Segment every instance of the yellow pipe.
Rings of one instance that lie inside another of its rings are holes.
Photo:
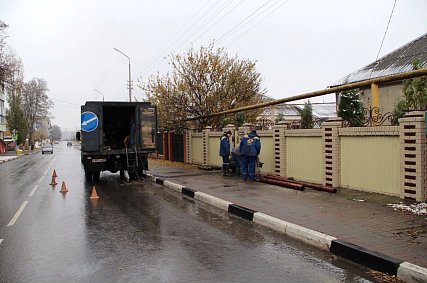
[[[372,83],[371,86],[371,97],[372,97],[371,101],[371,105],[372,109],[374,108],[378,108],[379,110],[379,89],[378,84],[374,83]],[[375,122],[377,117],[379,112],[375,111],[373,111],[373,122],[374,120]]]
[[[387,76],[354,83],[346,84],[339,86],[316,91],[293,96],[272,101],[243,107],[224,111],[207,115],[183,119],[182,121],[187,121],[203,119],[218,116],[261,108],[288,102],[315,97],[331,93],[335,93],[352,89],[365,87],[369,87],[373,83],[378,85],[386,83],[408,79],[427,75],[427,68],[420,69],[403,73]]]
[[[372,99],[371,104],[372,108],[376,107],[379,108],[379,89],[378,84],[374,83],[372,83],[371,86],[371,93]]]

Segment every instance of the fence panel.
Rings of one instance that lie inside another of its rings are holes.
[[[218,166],[222,167],[222,158],[219,154],[220,141],[222,134],[222,132],[211,132],[209,135],[209,165]]]
[[[174,161],[183,162],[184,160],[184,143],[183,145],[184,139],[184,135],[182,134],[173,133],[172,136],[172,161]]]
[[[201,132],[196,134],[193,134],[192,141],[192,149],[191,147],[192,160],[194,164],[203,164],[203,141]]]
[[[286,137],[287,167],[287,177],[293,177],[299,180],[310,181],[318,183],[323,183],[323,146],[321,137],[297,137],[293,136],[291,137]]]
[[[341,181],[342,187],[353,188],[368,191],[399,196],[400,190],[400,149],[399,136],[341,136]]]
[[[259,157],[259,161],[263,163],[263,167],[259,168],[262,173],[267,174],[265,173],[272,174],[274,173],[274,141],[272,132],[268,132],[267,134],[263,134],[260,132],[259,134],[261,142],[261,149]]]
[[[164,155],[162,154],[164,154],[163,149],[163,133],[157,133],[157,138],[156,138],[158,154]]]

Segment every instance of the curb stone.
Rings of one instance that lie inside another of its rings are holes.
[[[375,270],[394,275],[408,283],[427,282],[427,268],[421,267],[383,254],[336,238],[332,236],[303,227],[239,205],[235,204],[196,190],[175,183],[168,180],[164,180],[148,173],[144,173],[143,177],[154,183],[156,183],[181,194],[213,206],[234,215],[253,222],[306,243],[344,258]]]

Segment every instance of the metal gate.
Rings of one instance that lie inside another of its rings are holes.
[[[184,143],[183,145],[184,139],[184,135],[182,134],[173,133],[171,136],[171,144],[170,142],[172,149],[172,161],[174,161],[183,162],[184,160]]]

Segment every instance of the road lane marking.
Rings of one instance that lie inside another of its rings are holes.
[[[43,179],[45,176],[44,176],[40,177],[40,179],[38,181],[39,184]]]
[[[29,201],[24,201],[20,208],[19,209],[11,220],[7,226],[11,226],[14,225],[14,224],[17,220],[22,212],[26,206],[28,202]]]
[[[33,196],[33,195],[38,187],[38,184],[36,185],[35,186],[29,195],[29,197]]]
[[[0,245],[2,243],[3,239],[0,239]]]
[[[46,171],[42,174],[45,175],[48,173],[48,169],[46,169]]]

